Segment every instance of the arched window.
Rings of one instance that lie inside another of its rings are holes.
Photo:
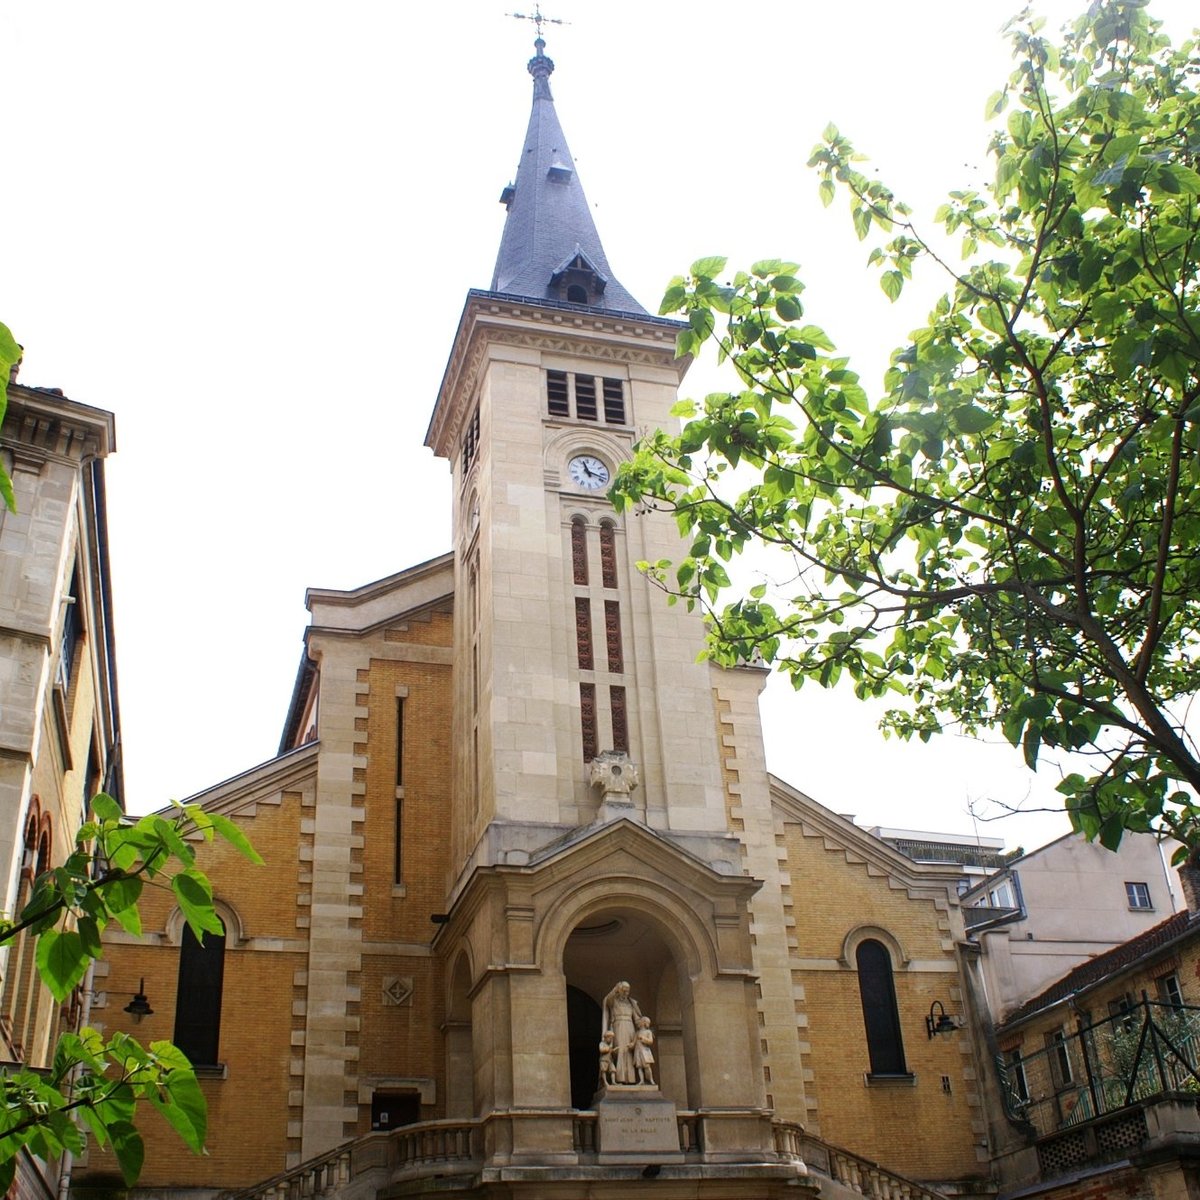
[[[215,1066],[219,1064],[218,1050],[222,995],[225,936],[206,932],[202,943],[197,940],[189,926],[184,926],[181,939],[175,1024],[173,1041],[187,1056],[194,1066]]]
[[[878,940],[867,939],[859,944],[855,954],[868,1049],[871,1075],[907,1075],[891,960],[888,949]]]

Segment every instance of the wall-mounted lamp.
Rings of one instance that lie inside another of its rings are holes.
[[[954,1032],[960,1028],[953,1017],[947,1014],[942,1001],[934,1000],[931,1005],[929,1014],[925,1019],[928,1037],[931,1039],[936,1035]]]
[[[139,989],[134,995],[130,1003],[125,1006],[123,1010],[131,1015],[137,1024],[146,1016],[154,1014],[144,990],[144,977],[140,980]]]
[[[448,923],[450,919],[449,914],[441,913],[430,914],[430,921],[436,925],[443,925]]]

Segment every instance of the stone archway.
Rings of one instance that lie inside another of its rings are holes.
[[[656,1041],[655,1053],[658,1064],[658,1079],[662,1092],[682,1107],[688,1107],[689,1083],[681,990],[688,987],[686,965],[679,962],[670,941],[652,917],[631,907],[613,906],[591,913],[579,921],[567,938],[563,955],[563,971],[567,992],[568,1030],[572,1053],[572,1106],[588,1107],[598,1079],[598,1046],[601,1030],[601,1005],[605,996],[619,980],[627,980],[644,1014],[652,1020]],[[585,1066],[580,1063],[580,1092],[576,1091],[576,1054],[586,1056],[586,1072],[591,1081],[587,1104],[580,1106]],[[571,1002],[571,996],[578,991],[587,1000]],[[585,1029],[578,1029],[575,1022],[588,1022]]]

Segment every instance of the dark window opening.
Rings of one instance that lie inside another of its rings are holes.
[[[620,626],[620,610],[618,601],[604,601],[605,615],[605,627],[608,667],[609,671],[613,673],[623,673],[623,655]]]
[[[567,998],[568,1048],[572,1108],[579,1110],[590,1109],[599,1086],[599,1079],[597,1047],[599,1036],[597,1032],[602,1026],[602,1012],[599,1004],[580,989],[568,984],[566,990]]]
[[[76,565],[72,573],[68,597],[64,607],[64,612],[59,671],[59,681],[65,690],[69,688],[79,643],[83,632],[82,607],[83,600],[80,589],[78,565]]]
[[[592,641],[590,601],[586,598],[576,598],[575,604],[578,664],[581,670],[594,670],[594,659]]]
[[[480,430],[480,417],[477,408],[468,424],[464,436],[462,458],[462,470],[464,478],[475,458],[478,449]]]
[[[595,377],[583,375],[575,375],[575,384],[576,417],[581,420],[596,421],[598,413]]]
[[[610,689],[610,699],[612,720],[613,750],[628,753],[629,748],[628,733],[628,724],[626,700],[626,688],[617,686]]]
[[[371,1130],[388,1130],[420,1122],[420,1095],[415,1092],[377,1092],[372,1095]]]
[[[404,700],[401,696],[397,699],[396,710],[396,751],[395,755],[396,771],[395,783],[397,787],[403,786],[404,730]]]
[[[1007,1052],[1008,1077],[1011,1090],[1016,1099],[1023,1103],[1028,1103],[1030,1096],[1025,1069],[1020,1050],[1014,1049]]]
[[[404,883],[403,860],[403,820],[404,802],[403,798],[397,798],[395,802],[394,853],[394,883],[398,885]]]
[[[1069,1087],[1074,1079],[1069,1047],[1064,1030],[1059,1029],[1047,1035],[1047,1045],[1050,1052],[1051,1073],[1055,1084],[1060,1089]]]
[[[617,578],[615,536],[615,530],[611,523],[606,522],[601,525],[600,534],[600,541],[602,576],[603,587],[610,588],[617,588]]]
[[[586,585],[588,581],[587,548],[586,543],[586,528],[582,519],[576,518],[572,521],[571,530],[571,541],[573,582],[577,585]]]
[[[603,389],[604,417],[606,424],[625,424],[625,408],[623,382],[619,379],[603,378]]]
[[[870,1075],[907,1075],[891,960],[888,950],[880,941],[869,939],[861,942],[855,953],[870,1065]]]
[[[1160,997],[1163,1002],[1177,1008],[1182,1007],[1184,1003],[1179,982],[1178,976],[1173,973],[1162,977],[1157,981]]]
[[[595,758],[598,752],[595,685],[585,683],[580,685],[582,750],[584,761],[589,762]]]
[[[223,983],[223,969],[226,938],[223,934],[205,933],[203,943],[197,941],[189,925],[185,926],[181,943],[174,1033],[173,1041],[195,1066],[216,1066],[220,1061],[218,1055]]]
[[[570,413],[569,400],[568,381],[566,373],[552,370],[547,372],[547,396],[548,412],[550,416],[569,417]]]
[[[568,285],[566,296],[567,301],[573,303],[588,304],[588,295],[586,290],[583,286],[576,284]]]

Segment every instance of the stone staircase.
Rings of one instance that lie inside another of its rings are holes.
[[[432,1121],[362,1136],[245,1190],[223,1194],[220,1200],[316,1200],[324,1196],[341,1200],[373,1200],[381,1187],[422,1178],[440,1178],[477,1174],[483,1167],[482,1121]],[[780,1162],[803,1162],[824,1200],[947,1200],[948,1194],[907,1178],[843,1148],[836,1147],[790,1123],[775,1120],[773,1130],[776,1154]],[[699,1124],[696,1113],[678,1113],[681,1149],[688,1158],[702,1154],[697,1135]],[[592,1157],[595,1146],[595,1113],[578,1114],[575,1144],[582,1161]],[[994,1189],[983,1188],[978,1194],[990,1195]]]

